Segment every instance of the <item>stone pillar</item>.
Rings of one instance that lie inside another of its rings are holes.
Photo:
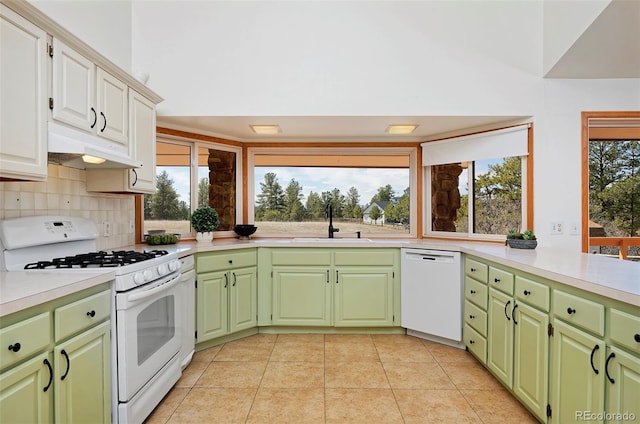
[[[236,153],[210,149],[208,161],[210,186],[209,187],[209,205],[216,210],[219,216],[220,224],[217,230],[232,230],[235,223],[236,205]]]
[[[446,164],[444,165],[437,165],[432,167],[432,230],[439,231],[456,232],[455,223],[457,217],[457,211],[460,207],[460,195],[458,187],[459,177],[463,169],[460,164]]]

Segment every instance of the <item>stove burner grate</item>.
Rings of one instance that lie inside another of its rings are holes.
[[[54,268],[58,269],[75,268],[114,267],[124,266],[163,256],[169,253],[165,250],[152,250],[143,252],[131,251],[113,251],[110,253],[103,251],[93,252],[57,258],[47,261],[39,261],[25,265],[24,269],[47,269]]]

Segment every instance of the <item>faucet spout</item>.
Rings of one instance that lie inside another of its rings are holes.
[[[339,232],[339,228],[334,228],[333,225],[333,208],[331,203],[328,203],[325,209],[325,213],[327,214],[329,219],[328,236],[330,238],[334,238],[334,234],[335,232]]]

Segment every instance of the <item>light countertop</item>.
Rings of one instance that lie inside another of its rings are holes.
[[[437,240],[400,240],[380,239],[371,241],[352,239],[258,239],[252,240],[218,239],[211,242],[183,242],[173,245],[152,246],[146,245],[125,246],[124,249],[147,250],[158,248],[177,253],[181,257],[200,252],[232,250],[259,247],[286,247],[295,248],[322,247],[413,248],[456,251],[472,255],[564,284],[640,307],[640,263],[596,255],[586,254],[541,247],[531,250],[510,248],[498,243],[478,243]],[[43,271],[0,272],[0,317],[112,280],[115,274],[111,271],[97,271],[49,272]]]

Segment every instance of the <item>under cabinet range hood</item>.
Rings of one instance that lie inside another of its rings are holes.
[[[128,169],[141,167],[142,163],[129,158],[127,147],[72,128],[52,122],[48,122],[48,162],[60,165],[81,169],[94,168],[98,169],[113,168]]]

